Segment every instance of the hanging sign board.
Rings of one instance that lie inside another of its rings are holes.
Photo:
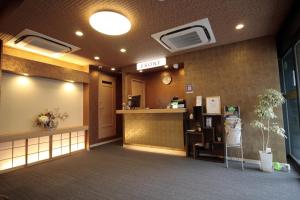
[[[161,59],[157,59],[149,61],[139,63],[138,62],[136,66],[137,70],[142,70],[147,69],[154,68],[166,65],[166,58],[159,58]]]

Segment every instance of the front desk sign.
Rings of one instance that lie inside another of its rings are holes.
[[[159,58],[161,59],[157,59],[144,62],[138,63],[137,64],[137,69],[138,71],[146,69],[154,68],[166,65],[166,58]]]

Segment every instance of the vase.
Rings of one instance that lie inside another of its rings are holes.
[[[260,162],[260,169],[265,172],[273,172],[272,160],[273,158],[272,152],[260,151],[259,150]]]

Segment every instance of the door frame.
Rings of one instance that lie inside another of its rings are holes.
[[[284,59],[290,54],[292,54],[295,74],[296,88],[297,93],[298,113],[298,122],[300,126],[300,89],[299,84],[300,80],[299,71],[299,67],[300,67],[297,62],[296,46],[300,44],[300,40],[288,49],[279,61],[280,71],[281,91],[286,96],[287,94],[285,82],[284,65]],[[286,146],[286,154],[291,157],[294,161],[300,165],[297,161],[292,154],[291,140],[290,133],[290,129],[288,121],[289,121],[289,115],[287,107],[287,103],[286,103],[282,105],[283,111],[283,113],[284,127],[287,133],[287,138],[285,142]]]
[[[104,139],[113,137],[117,135],[116,118],[116,112],[115,112],[117,108],[116,103],[116,84],[117,82],[116,77],[100,72],[99,75],[99,89],[98,102],[99,100],[98,108],[99,114],[98,112],[99,117],[98,124],[99,129],[98,130],[98,139]],[[112,121],[113,121],[111,125],[103,126],[101,124],[101,109],[102,105],[101,98],[101,87],[103,87],[105,86],[101,84],[106,84],[102,82],[104,81],[111,82],[111,85],[107,83],[107,87],[111,86],[112,90],[113,96],[112,95],[113,101],[113,112]],[[114,135],[106,137],[101,137],[101,131],[103,131],[102,128],[108,127],[110,126],[114,127],[113,128]],[[105,80],[106,79],[108,80]]]
[[[123,128],[122,122],[123,118],[122,115],[116,115],[116,136],[100,139],[98,138],[99,130],[99,103],[99,91],[100,73],[111,76],[116,78],[116,109],[122,109],[122,93],[123,93],[122,89],[123,81],[122,83],[123,78],[121,73],[115,72],[111,72],[110,69],[105,68],[101,69],[97,66],[91,65],[89,67],[89,75],[88,94],[89,110],[88,114],[89,134],[89,138],[88,138],[90,145],[96,145],[108,141],[116,139],[122,138]]]
[[[144,97],[141,99],[142,103],[141,101],[141,106],[139,107],[143,108],[144,107],[142,106],[143,104],[145,109],[146,105],[146,82],[145,81],[133,78],[133,80],[132,78],[130,83],[131,85],[131,96],[132,94],[132,82],[134,81],[138,82],[143,83]]]

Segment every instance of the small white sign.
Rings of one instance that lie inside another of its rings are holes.
[[[166,58],[159,58],[161,59],[157,59],[149,61],[138,63],[137,64],[136,68],[138,69],[136,70],[141,70],[153,68],[166,65]]]
[[[202,96],[196,96],[196,106],[202,106]]]

